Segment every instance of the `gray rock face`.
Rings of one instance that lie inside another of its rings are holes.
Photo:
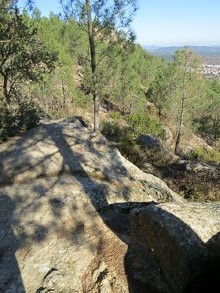
[[[150,202],[183,201],[178,195],[168,188],[166,184],[154,176],[143,172],[122,157],[118,150],[110,145],[102,135],[95,135],[75,118],[70,121],[49,122],[28,132],[22,137],[0,145],[0,247],[0,292],[12,293],[17,292],[39,293],[44,292],[109,292],[118,293],[129,292],[130,282],[127,278],[129,262],[125,262],[130,239],[128,214],[131,208],[143,202]]]
[[[140,145],[149,149],[159,149],[159,150],[163,149],[163,147],[161,141],[157,138],[154,137],[150,135],[145,134],[147,135],[142,135],[138,137],[137,141]]]
[[[158,266],[162,271],[170,287],[167,292],[211,292],[215,284],[219,285],[220,261],[220,206],[215,204],[201,203],[163,203],[165,204],[151,205],[146,207],[133,210],[131,214],[131,227],[134,240],[139,242],[146,251],[151,250],[158,262]]]
[[[26,133],[23,137],[14,139],[0,146],[0,292],[13,293],[33,293],[60,292],[83,293],[168,292],[183,292],[189,284],[199,292],[200,276],[210,270],[214,259],[219,260],[219,244],[220,218],[218,205],[198,204],[189,204],[170,189],[165,183],[155,176],[145,173],[121,156],[120,152],[114,147],[100,134],[95,135],[76,118],[70,120],[51,121]],[[131,225],[129,221],[130,212]]]
[[[137,138],[137,142],[140,146],[143,152],[149,155],[151,153],[152,157],[156,156],[157,160],[160,156],[164,161],[171,162],[176,160],[176,156],[170,152],[162,142],[160,139],[148,134],[143,134],[145,135],[142,135]]]
[[[215,179],[220,179],[220,167],[219,167],[216,165],[212,165],[204,162],[200,162],[184,160],[181,160],[176,162],[176,168],[182,170],[191,174],[196,174],[194,175],[208,177]]]

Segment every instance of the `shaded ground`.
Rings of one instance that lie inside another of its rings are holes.
[[[170,187],[172,189],[181,195],[188,200],[193,201],[207,201],[220,202],[220,167],[216,165],[212,164],[208,164],[195,161],[186,161],[182,160],[182,161],[158,168],[160,174],[160,178],[164,180]]]
[[[174,202],[178,205],[180,211],[187,210],[181,204],[188,204],[184,199],[175,193],[160,179],[150,174],[146,174],[124,158],[115,147],[111,146],[103,136],[94,134],[82,125],[78,119],[74,118],[68,121],[53,121],[27,132],[23,137],[15,139],[8,143],[0,145],[0,259],[0,292],[9,293],[44,293],[48,292],[95,293],[114,293],[175,292],[170,286],[172,280],[168,280],[167,276],[161,268],[161,264],[152,247],[141,241],[149,238],[151,233],[141,234],[141,228],[134,229],[131,236],[130,213],[134,209],[138,220],[139,210],[146,206],[154,210],[160,202]],[[186,239],[197,239],[196,233],[180,218],[167,211],[168,223],[171,218],[182,229],[188,233]],[[156,236],[156,242],[159,249],[165,247],[166,241],[162,242],[156,225],[151,234]],[[209,239],[213,236],[214,249],[219,242],[217,225],[215,231],[210,230]],[[165,227],[162,220],[162,226],[166,236],[170,230]],[[171,244],[167,249],[172,256],[173,248]],[[169,257],[178,263],[179,257]],[[181,248],[183,244],[176,242],[176,246]],[[215,221],[219,224],[219,217],[215,217]]]
[[[95,136],[76,119],[69,121],[52,122],[32,130],[22,137],[0,146],[0,202],[1,214],[0,233],[1,237],[0,248],[1,265],[0,270],[0,292],[10,293],[17,292],[35,292],[39,293],[54,292],[99,292],[103,293],[112,292],[116,293],[135,292],[136,288],[143,287],[136,277],[133,269],[129,270],[130,265],[134,263],[127,253],[127,249],[130,244],[130,232],[128,218],[129,210],[142,202],[148,203],[153,201],[162,202],[176,200],[182,202],[181,198],[173,192],[159,179],[143,172],[122,157],[116,148],[110,146],[106,140],[100,135]],[[162,277],[157,274],[153,274],[152,263],[148,263],[149,276],[156,278],[154,283],[165,285]],[[146,277],[145,286],[149,282]],[[141,274],[141,267],[137,272]],[[127,279],[127,275],[133,276]]]

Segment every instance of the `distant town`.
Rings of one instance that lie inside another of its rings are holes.
[[[205,75],[207,78],[212,79],[219,79],[220,77],[220,65],[203,64],[202,63],[201,72],[201,73]]]
[[[212,79],[220,79],[220,46],[188,46],[189,49],[193,51],[197,54],[201,56],[203,60],[203,63],[201,67],[201,73],[204,74],[207,78]],[[176,50],[184,48],[182,47],[163,47],[145,46],[144,48],[150,53],[159,57],[164,58],[171,61]]]

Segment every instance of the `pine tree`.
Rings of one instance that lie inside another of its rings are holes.
[[[136,10],[136,0],[116,0],[112,1],[94,0],[87,0],[83,1],[75,0],[60,0],[63,7],[66,18],[70,20],[72,18],[76,20],[80,26],[87,34],[90,54],[91,87],[91,91],[94,103],[94,131],[99,131],[99,105],[98,84],[100,87],[98,72],[98,67],[103,56],[108,55],[108,51],[114,41],[121,39],[125,40],[129,34],[132,40],[133,36],[129,28],[129,25]],[[105,48],[98,52],[97,48],[100,42],[105,42]]]

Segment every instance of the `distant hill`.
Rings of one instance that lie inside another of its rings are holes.
[[[218,46],[188,46],[188,48],[204,58],[204,62],[206,63],[215,64],[220,64],[220,45]],[[148,46],[144,46],[144,49],[153,54],[162,58],[169,59],[167,60],[172,60],[172,58],[176,50],[182,49],[184,47],[178,46],[164,47]]]

